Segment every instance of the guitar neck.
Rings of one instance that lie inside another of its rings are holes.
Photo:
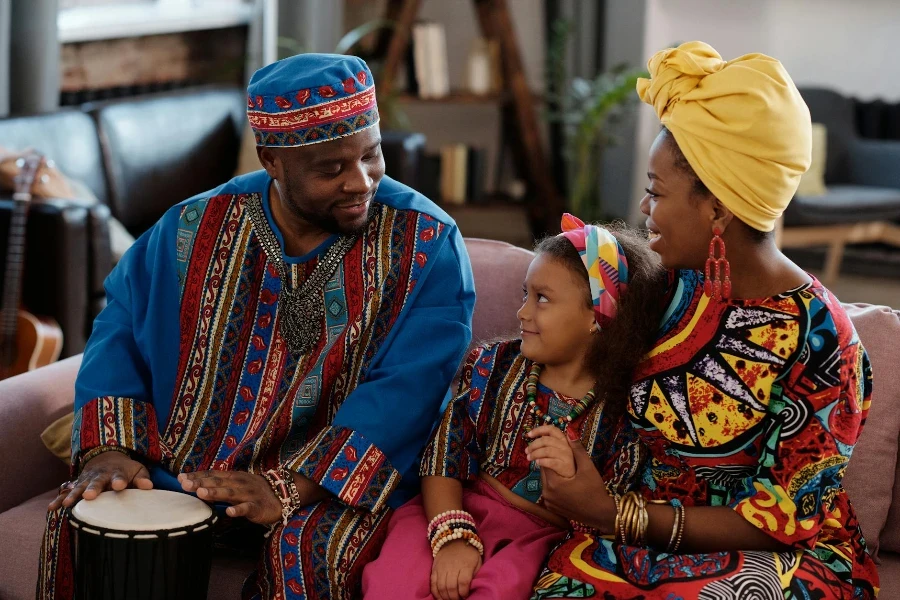
[[[10,222],[2,308],[2,331],[4,346],[11,344],[15,338],[19,300],[21,296],[22,275],[26,243],[26,221],[33,183],[43,160],[41,155],[33,151],[15,160],[19,170],[15,178],[14,206]]]
[[[6,339],[15,334],[17,317],[21,293],[24,260],[26,244],[26,228],[28,204],[27,200],[15,199],[10,221],[5,272],[3,283],[2,317],[0,317],[0,330]]]

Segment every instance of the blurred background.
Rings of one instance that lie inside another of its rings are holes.
[[[755,51],[780,58],[801,90],[816,124],[814,162],[778,233],[786,253],[821,278],[845,301],[900,305],[900,78],[895,58],[900,31],[900,1],[879,0],[851,3],[841,0],[297,0],[0,0],[0,255],[9,275],[11,258],[22,262],[24,277],[18,293],[33,312],[54,316],[66,332],[65,356],[80,352],[94,316],[104,303],[102,281],[123,250],[171,205],[259,166],[244,115],[246,84],[254,69],[298,52],[354,53],[368,60],[377,82],[388,174],[422,191],[455,217],[465,236],[493,238],[530,248],[535,238],[555,231],[563,209],[596,221],[620,219],[639,226],[648,150],[659,128],[653,110],[638,103],[633,84],[655,51],[695,38],[708,42],[727,59]],[[14,227],[15,159],[30,148],[53,160],[53,168],[40,172],[27,222],[24,253]]]

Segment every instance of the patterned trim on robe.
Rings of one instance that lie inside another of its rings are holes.
[[[79,473],[83,465],[83,458],[89,451],[102,446],[119,447],[136,453],[153,461],[160,461],[162,454],[155,411],[152,404],[129,398],[107,396],[91,400],[75,413],[72,435],[72,447],[77,449],[72,461],[72,473]]]

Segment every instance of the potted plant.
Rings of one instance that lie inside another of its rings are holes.
[[[627,107],[636,103],[637,97],[635,91],[637,78],[649,76],[646,71],[631,69],[624,65],[599,73],[593,78],[569,77],[565,57],[569,39],[570,23],[562,20],[555,23],[548,50],[548,81],[547,100],[550,107],[548,114],[549,121],[561,124],[564,139],[563,150],[569,210],[587,220],[608,220],[603,207],[598,170],[604,149],[615,142],[614,131],[615,124],[620,121]]]

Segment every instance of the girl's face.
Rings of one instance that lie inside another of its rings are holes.
[[[577,361],[583,362],[592,341],[593,331],[595,327],[594,312],[587,302],[588,285],[559,260],[539,253],[530,264],[525,280],[523,305],[517,313],[520,322],[522,342],[521,351],[526,358],[543,365],[562,365]]]

